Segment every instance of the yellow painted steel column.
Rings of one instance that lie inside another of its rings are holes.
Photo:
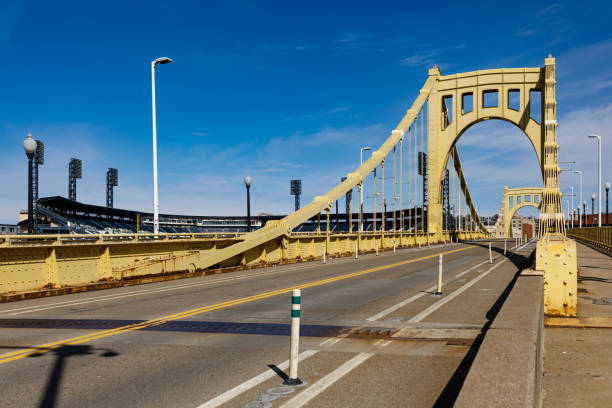
[[[374,181],[373,190],[373,204],[374,202],[373,209],[373,232],[376,232],[376,228],[377,208],[377,203],[376,199],[377,195],[377,191],[376,186],[377,188],[376,175],[376,168],[374,168],[373,175],[373,183]]]
[[[47,286],[52,287],[60,287],[59,276],[59,272],[57,263],[56,252],[56,248],[51,248],[48,255],[45,259],[45,266]]]
[[[408,233],[410,234],[412,227],[412,215],[413,213],[411,205],[412,197],[412,190],[411,192],[412,184],[412,166],[411,168],[412,159],[411,152],[412,154],[411,145],[411,126],[408,129],[408,186],[408,215],[409,219],[408,226]]]
[[[403,209],[404,211],[403,196],[403,185],[404,181],[403,176],[403,135],[400,141],[400,160],[399,158],[400,164],[400,199],[399,197],[400,205],[400,246],[404,245],[403,244],[403,238],[404,224],[404,214]]]
[[[348,216],[349,226],[349,233],[351,233],[353,232],[352,215],[352,189],[349,197],[348,208],[348,212],[349,212]]]
[[[112,277],[112,271],[110,255],[110,250],[109,246],[104,246],[99,258],[99,279],[107,279]]]
[[[396,176],[396,146],[394,146],[393,151],[393,220],[392,227],[394,234],[397,230],[396,219],[396,183],[397,185]]]
[[[321,217],[319,212],[317,215],[317,235],[320,235],[321,234],[320,223],[320,219]]]
[[[358,208],[359,212],[358,213],[358,233],[361,234],[362,232],[362,216],[363,218],[362,210],[362,206],[359,204],[362,203],[362,183],[361,181],[358,185],[358,196],[359,194]]]
[[[382,205],[381,212],[382,216],[381,217],[381,232],[383,235],[385,231],[386,217],[385,186],[385,159],[383,159],[381,163],[382,183],[381,181],[382,187],[382,194],[381,201]]]

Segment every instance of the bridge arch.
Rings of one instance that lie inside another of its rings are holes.
[[[508,238],[512,237],[512,220],[516,213],[522,208],[530,206],[542,211],[543,188],[531,187],[510,189],[505,185],[500,212],[495,227],[497,237],[504,237]]]
[[[430,231],[436,231],[441,223],[442,212],[441,201],[444,170],[459,138],[471,127],[485,120],[497,119],[514,124],[526,135],[535,151],[545,187],[548,187],[546,198],[541,199],[549,204],[541,209],[545,225],[541,232],[564,232],[563,219],[559,220],[560,208],[560,193],[558,189],[558,175],[560,171],[557,160],[555,83],[554,76],[555,65],[554,58],[547,58],[544,68],[494,69],[442,76],[438,68],[434,68],[429,71],[429,76],[437,79],[428,99],[428,155],[429,227]],[[535,106],[539,106],[539,117],[534,117],[537,110]]]

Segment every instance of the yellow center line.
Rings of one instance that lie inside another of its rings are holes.
[[[168,322],[212,311],[230,307],[271,297],[290,292],[294,289],[304,289],[323,285],[371,273],[437,257],[441,254],[443,255],[455,253],[467,250],[477,246],[470,246],[416,258],[376,267],[361,271],[346,274],[272,291],[262,293],[238,299],[201,307],[142,322],[71,338],[66,339],[16,351],[0,355],[0,364],[20,359],[35,354],[42,354],[48,352],[66,345],[74,345],[98,339],[145,328],[159,325]]]

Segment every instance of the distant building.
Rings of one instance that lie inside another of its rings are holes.
[[[0,235],[13,235],[18,233],[18,227],[17,225],[7,224],[0,224]]]

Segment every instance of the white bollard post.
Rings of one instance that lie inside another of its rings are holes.
[[[394,237],[393,244],[393,251],[395,254],[396,250],[396,246],[395,239]]]
[[[283,384],[288,385],[298,385],[303,383],[298,377],[298,366],[299,344],[301,297],[301,289],[294,289],[292,293],[291,321],[290,360],[289,378],[286,379]]]
[[[506,255],[506,250],[507,242],[508,241],[504,240],[504,255]]]
[[[355,259],[358,259],[358,247],[356,242],[355,245]]]
[[[378,243],[377,240],[375,245],[376,247],[376,256],[380,255],[379,254],[378,245]]]
[[[489,263],[492,264],[492,256],[491,243],[490,241],[488,245],[489,249]]]
[[[326,264],[326,246],[324,247],[323,260],[323,264]]]
[[[439,295],[443,294],[442,293],[442,282],[443,262],[443,256],[441,253],[439,256],[439,266],[438,281],[436,294]]]

